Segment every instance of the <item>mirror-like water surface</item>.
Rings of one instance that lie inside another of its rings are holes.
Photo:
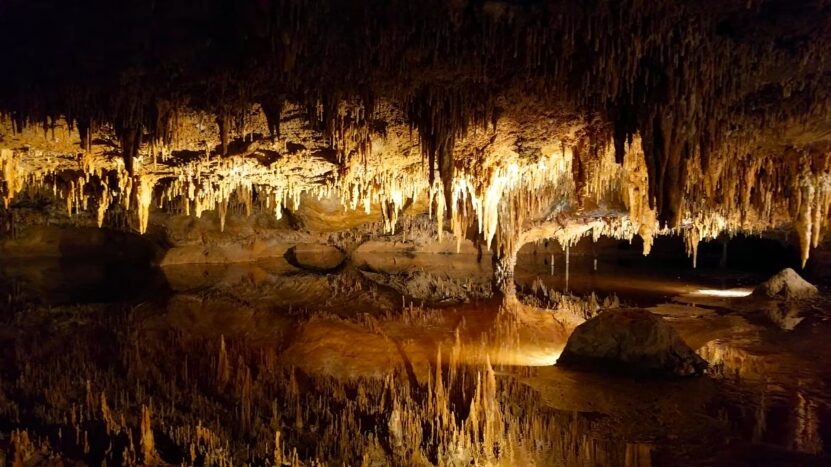
[[[0,268],[6,304],[0,318],[0,450],[10,464],[21,452],[38,462],[99,463],[243,464],[422,465],[434,464],[567,465],[821,465],[830,462],[831,436],[831,359],[827,350],[831,325],[820,318],[808,320],[791,331],[783,331],[746,311],[731,310],[729,300],[695,292],[750,287],[757,276],[741,271],[646,270],[579,259],[570,264],[567,295],[563,270],[551,277],[549,264],[533,256],[521,259],[516,277],[524,304],[509,314],[483,292],[490,277],[489,265],[464,256],[376,256],[328,275],[301,271],[281,260],[242,264],[182,266],[158,269],[111,263],[10,263]],[[661,315],[713,366],[706,377],[674,380],[645,379],[570,370],[553,366],[569,334],[547,307],[589,312],[604,304],[637,304]],[[435,302],[415,299],[425,290]]]

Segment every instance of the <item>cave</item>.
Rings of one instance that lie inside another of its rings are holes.
[[[527,466],[831,465],[831,240],[827,227],[831,206],[831,3],[824,0],[75,0],[2,0],[0,4],[0,199],[0,465],[401,466],[518,465]]]

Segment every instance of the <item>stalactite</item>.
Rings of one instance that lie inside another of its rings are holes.
[[[228,156],[230,133],[230,112],[226,109],[222,109],[216,117],[216,123],[219,129],[220,153],[223,156]]]
[[[132,175],[134,173],[135,159],[138,155],[141,143],[141,132],[138,128],[131,127],[120,129],[120,134],[121,148],[124,166],[128,173]]]
[[[77,123],[79,135],[80,136],[81,148],[88,152],[92,150],[92,141],[95,130],[94,122],[90,119],[86,118],[80,118]]]
[[[688,229],[684,231],[683,236],[687,253],[692,259],[692,265],[694,269],[697,267],[697,263],[698,249],[700,241],[700,236],[698,228],[695,226],[693,226]]]
[[[146,231],[149,205],[156,194],[198,217],[208,210],[218,211],[220,230],[235,196],[251,214],[251,198],[265,199],[277,218],[291,202],[296,206],[301,196],[336,196],[348,208],[377,209],[386,232],[395,232],[406,207],[426,198],[437,211],[440,237],[447,221],[458,243],[468,236],[480,237],[499,251],[508,251],[520,233],[537,221],[551,221],[555,212],[576,212],[581,205],[628,211],[629,221],[610,220],[607,230],[621,236],[640,234],[647,254],[655,235],[686,232],[694,224],[702,241],[724,232],[757,231],[788,226],[798,229],[804,261],[822,238],[827,208],[822,148],[772,149],[757,155],[765,130],[805,126],[802,120],[822,116],[823,102],[763,118],[758,114],[764,99],[744,89],[760,74],[744,56],[758,54],[754,46],[742,45],[740,56],[722,51],[696,26],[710,24],[708,15],[686,16],[660,2],[646,10],[626,11],[617,23],[608,24],[603,7],[585,16],[557,19],[543,28],[532,22],[520,33],[499,19],[485,25],[480,59],[455,39],[453,27],[439,28],[442,45],[463,54],[453,64],[464,78],[458,82],[415,80],[411,86],[380,89],[372,79],[362,82],[358,93],[319,82],[315,92],[294,93],[297,86],[275,86],[280,92],[246,88],[225,75],[214,84],[225,99],[216,117],[187,120],[204,110],[188,109],[186,95],[173,99],[139,93],[132,83],[117,94],[118,110],[93,108],[91,97],[73,96],[71,112],[39,107],[6,111],[10,130],[27,136],[32,125],[45,125],[54,136],[42,144],[55,144],[59,138],[82,142],[82,163],[95,162],[83,182],[66,175],[60,184],[52,176],[72,170],[70,162],[50,160],[51,152],[2,153],[5,206],[24,186],[50,183],[72,217],[85,210],[91,195],[97,198],[97,223],[102,226],[107,209],[119,203],[128,211],[135,191],[140,231]],[[310,108],[309,119],[320,131],[302,134],[297,141],[309,141],[322,134],[337,154],[338,168],[302,169],[312,151],[295,155],[284,149],[273,159],[254,142],[241,154],[228,155],[232,123],[245,141],[249,119],[262,119],[261,131],[298,136],[297,123],[280,115],[295,111],[297,102]],[[569,160],[569,174],[536,168],[550,162],[527,148],[523,129],[511,127],[534,99],[541,100],[538,115],[553,106],[579,110],[581,115],[568,117],[573,130],[557,129],[561,158]],[[220,130],[218,138],[224,159],[184,157],[154,165],[142,163],[151,155],[172,153],[174,140],[182,139],[178,151],[192,151],[194,140],[215,145],[218,135],[173,136],[174,129],[205,128],[215,121]],[[420,174],[411,164],[385,169],[384,155],[410,152],[402,137],[385,149],[387,135],[396,125],[415,128],[427,168]],[[152,178],[152,183],[121,175],[119,165],[90,145],[93,132],[105,140],[114,136],[120,141],[125,172]],[[486,76],[502,66],[527,73],[527,82],[498,84]],[[783,96],[825,96],[813,83],[796,82],[781,85]],[[119,181],[95,194],[89,176],[94,172]],[[661,18],[647,36],[634,23],[647,18]],[[807,204],[784,208],[788,194],[798,192]],[[215,97],[193,101],[200,109],[217,109]],[[467,144],[482,132],[492,141],[474,149]],[[574,56],[593,48],[594,56],[586,63],[576,63]],[[394,62],[380,48],[377,59],[390,67]],[[815,46],[806,44],[799,54],[816,54]],[[567,78],[563,93],[551,92]],[[293,54],[310,52],[295,43]],[[385,128],[376,127],[376,116],[383,116]],[[482,74],[463,73],[473,64]],[[257,111],[246,103],[261,101]],[[789,167],[807,166],[805,174]],[[435,44],[428,34],[421,44]],[[435,202],[439,190],[445,202]],[[800,163],[777,163],[796,158]],[[536,96],[543,89],[550,98]],[[501,141],[508,134],[514,143]]]
[[[147,231],[149,220],[149,208],[153,201],[153,193],[156,182],[155,176],[143,174],[136,177],[136,191],[139,232],[143,234]]]
[[[23,187],[23,181],[19,176],[17,172],[17,167],[14,152],[5,148],[0,150],[0,166],[2,166],[3,182],[2,191],[4,204],[4,208],[8,209],[12,200],[15,196]]]

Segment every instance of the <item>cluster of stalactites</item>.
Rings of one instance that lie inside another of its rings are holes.
[[[262,105],[272,135],[279,137],[281,112],[286,101],[305,106],[308,120],[327,137],[341,164],[370,151],[374,102],[388,97],[407,109],[407,122],[417,129],[428,168],[428,190],[440,177],[448,211],[452,213],[455,174],[454,143],[472,126],[493,120],[499,87],[524,83],[530,92],[564,101],[565,107],[601,114],[612,128],[617,163],[624,163],[625,146],[640,134],[647,177],[646,195],[630,194],[628,200],[646,198],[647,206],[635,206],[639,226],[652,210],[663,224],[679,228],[689,211],[684,185],[697,161],[705,172],[724,155],[723,146],[738,133],[764,134],[774,123],[827,114],[829,98],[825,58],[828,41],[827,6],[778,10],[780,2],[749,2],[599,1],[590,8],[522,2],[357,2],[280,0],[230,9],[222,2],[204,2],[204,15],[222,15],[229,25],[220,41],[210,31],[190,30],[192,43],[209,44],[192,55],[162,46],[167,38],[142,22],[161,18],[160,24],[183,13],[174,6],[156,7],[123,23],[137,29],[111,39],[116,43],[146,33],[134,58],[148,69],[114,68],[99,88],[89,89],[85,80],[72,81],[76,70],[57,71],[33,84],[25,80],[38,63],[29,63],[25,48],[15,52],[19,65],[8,71],[10,88],[0,92],[0,102],[18,127],[38,123],[49,129],[60,114],[79,129],[82,145],[88,150],[96,127],[112,127],[122,148],[126,171],[135,174],[134,160],[142,143],[149,139],[161,147],[173,145],[181,101],[215,113],[220,155],[228,155],[233,134],[253,104]],[[46,39],[30,46],[51,45],[43,54],[60,53],[65,44]],[[46,15],[77,15],[77,10],[56,5]],[[180,63],[177,74],[149,64]],[[209,77],[200,73],[207,56],[213,60]],[[786,17],[775,29],[769,24],[774,12]],[[80,36],[90,40],[93,29],[79,27]],[[30,21],[22,2],[19,21]],[[341,27],[333,28],[327,18],[339,17]],[[66,60],[82,68],[83,61]],[[10,20],[9,32],[19,26]],[[751,149],[752,137],[742,147]],[[162,56],[143,57],[149,51]],[[52,81],[51,75],[70,81]],[[344,103],[358,99],[359,106]],[[116,9],[114,18],[124,20]]]
[[[660,221],[649,197],[649,175],[639,136],[635,136],[627,145],[622,163],[615,162],[613,153],[608,149],[592,159],[581,160],[581,171],[575,171],[582,179],[574,179],[579,208],[571,212],[568,221],[555,221],[549,228],[537,228],[547,221],[539,219],[505,238],[520,238],[522,242],[531,241],[531,237],[555,237],[565,245],[572,244],[590,232],[595,239],[600,235],[629,240],[636,234],[643,239],[644,254],[648,254],[655,235],[678,234],[683,236],[688,253],[696,267],[698,246],[701,241],[738,233],[758,233],[790,226],[798,232],[803,267],[812,249],[821,243],[831,204],[831,157],[825,151],[795,151],[790,149],[764,156],[728,158],[711,163],[708,171],[701,170],[695,153],[687,178],[680,183],[679,189],[683,195],[679,208],[680,224],[674,228]],[[510,211],[529,212],[518,204],[512,207],[506,206],[506,219],[511,220]],[[614,214],[622,208],[629,215],[622,217]]]
[[[393,233],[404,208],[424,198],[437,219],[440,239],[443,235],[445,218],[449,216],[451,230],[459,242],[472,235],[504,256],[521,246],[523,232],[538,222],[558,222],[558,214],[564,213],[573,218],[599,218],[604,213],[626,212],[625,222],[618,215],[607,216],[605,232],[617,238],[643,237],[645,254],[649,253],[655,234],[682,233],[695,266],[699,241],[737,232],[758,232],[790,225],[798,231],[804,265],[810,251],[820,243],[831,203],[831,164],[828,152],[788,149],[780,153],[750,155],[739,150],[743,143],[731,148],[734,157],[714,157],[696,149],[686,154],[685,179],[677,181],[679,226],[660,222],[651,179],[650,157],[645,150],[651,142],[636,134],[622,142],[585,137],[574,144],[560,142],[533,154],[521,155],[503,146],[482,154],[462,155],[455,147],[455,138],[465,134],[469,118],[458,101],[444,95],[426,94],[414,99],[410,112],[418,114],[421,147],[439,173],[435,179],[417,161],[395,168],[385,168],[383,155],[373,155],[371,142],[364,142],[365,158],[341,158],[342,166],[324,169],[319,173],[297,174],[304,155],[286,157],[266,165],[251,154],[214,157],[207,148],[205,155],[184,163],[149,163],[146,152],[171,155],[163,139],[158,145],[144,145],[143,153],[131,156],[132,175],[124,162],[85,151],[69,166],[59,166],[48,153],[29,153],[29,163],[22,164],[18,153],[9,149],[0,149],[1,187],[5,208],[23,188],[51,186],[52,195],[65,200],[68,215],[90,209],[90,197],[96,198],[96,222],[102,227],[109,207],[117,205],[136,212],[138,232],[147,232],[151,205],[173,207],[186,215],[201,216],[204,211],[217,211],[223,231],[231,197],[236,197],[250,216],[256,200],[280,218],[285,207],[296,210],[304,193],[321,198],[335,195],[346,209],[370,211],[379,208],[385,231]],[[349,117],[356,107],[340,106],[336,114],[365,122],[368,116]],[[480,129],[494,110],[489,106],[478,108]],[[438,101],[449,114],[444,116],[427,112]],[[341,132],[341,137],[358,144],[360,138]],[[441,169],[449,161],[453,170]]]
[[[104,163],[86,154],[82,155],[75,166],[68,170],[64,167],[46,165],[34,168],[22,163],[19,156],[13,150],[3,149],[0,152],[0,164],[3,169],[3,178],[0,186],[3,196],[5,209],[9,209],[11,201],[24,190],[27,196],[32,197],[42,194],[50,195],[54,198],[63,200],[67,216],[71,217],[76,214],[90,210],[92,200],[96,200],[95,215],[98,227],[103,226],[106,213],[116,200],[120,200],[120,206],[129,211],[134,185],[147,186],[142,180],[129,176],[121,163]],[[147,202],[139,198],[138,205],[140,206]],[[139,223],[146,227],[146,223]]]
[[[786,227],[793,227],[798,233],[803,267],[809,257],[811,249],[817,247],[822,239],[829,211],[829,191],[831,187],[831,158],[828,152],[821,150],[796,150],[788,148],[783,151],[764,155],[726,158],[711,162],[708,170],[699,170],[694,163],[685,185],[684,212],[681,226],[689,252],[694,258],[699,241],[715,238],[721,234],[733,235],[739,232],[760,234],[766,231]]]
[[[574,195],[574,186],[572,178],[572,163],[573,155],[570,149],[560,144],[560,149],[521,166],[515,163],[502,167],[498,167],[487,175],[487,182],[473,190],[467,189],[466,196],[473,208],[479,231],[489,248],[495,237],[497,251],[512,252],[520,246],[514,244],[527,221],[540,218],[549,218],[569,209]]]

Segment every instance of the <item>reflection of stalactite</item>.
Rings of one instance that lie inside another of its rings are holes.
[[[154,438],[151,421],[151,413],[149,408],[145,406],[142,406],[141,419],[141,445],[144,465],[155,465],[160,463],[160,460],[156,451]]]
[[[820,423],[817,404],[813,399],[807,396],[805,392],[798,390],[796,394],[797,401],[795,413],[795,421],[793,437],[793,450],[814,454],[823,452],[823,442],[820,432]]]
[[[220,344],[217,363],[217,381],[220,386],[224,386],[230,379],[230,364],[225,342],[224,336],[220,336]]]
[[[761,392],[758,405],[755,411],[755,422],[753,428],[753,433],[752,440],[756,443],[760,443],[763,441],[765,433],[767,429],[767,392],[766,394],[767,381]]]
[[[652,467],[652,462],[651,454],[652,448],[650,445],[642,443],[627,443],[626,446],[624,465],[628,467]]]

